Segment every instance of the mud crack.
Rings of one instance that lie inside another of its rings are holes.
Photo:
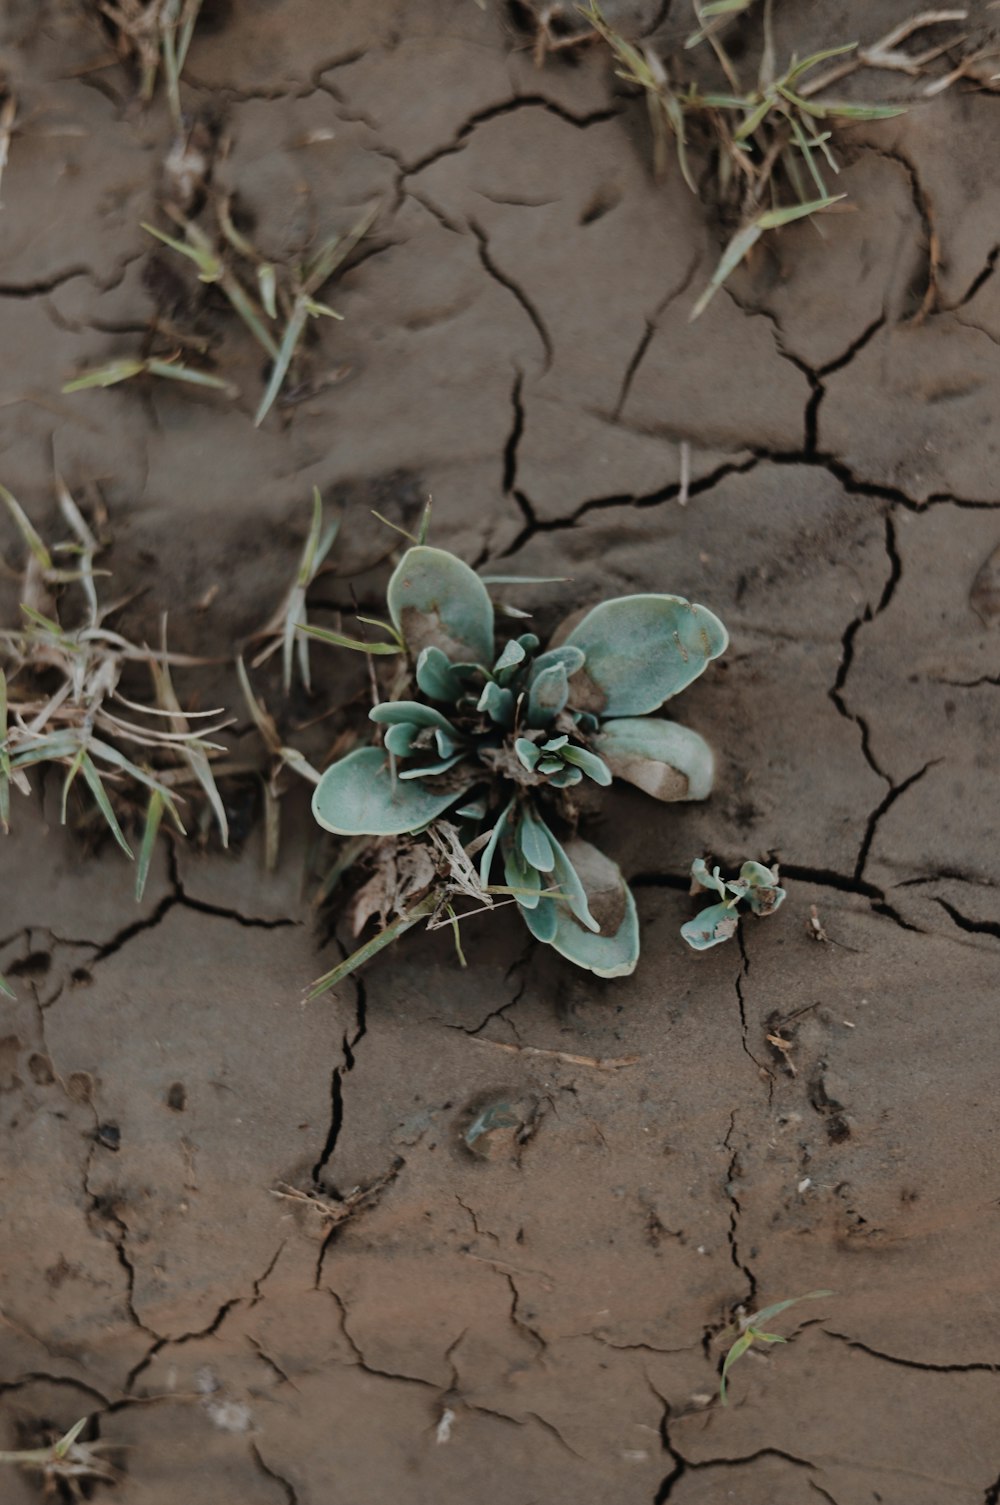
[[[250,1443],[250,1453],[256,1467],[261,1474],[277,1483],[284,1492],[286,1505],[298,1505],[298,1497],[295,1489],[290,1481],[265,1462],[256,1443]]]
[[[518,283],[500,269],[492,257],[486,232],[476,221],[470,218],[468,224],[477,241],[480,260],[488,275],[513,296],[530,320],[539,338],[543,352],[543,372],[550,368],[554,355],[551,337],[539,311]]]
[[[874,1358],[901,1367],[935,1373],[1000,1373],[1000,1363],[991,1363],[983,1361],[941,1364],[905,1358],[880,1351],[848,1335],[831,1330],[823,1325],[820,1329],[825,1336],[842,1343],[852,1349],[859,1350]]]
[[[624,373],[617,400],[612,411],[612,421],[617,422],[625,406],[632,385],[663,315],[669,306],[687,291],[701,261],[701,253],[699,250],[692,258],[679,283],[667,291],[654,310],[644,321],[644,329]]]
[[[692,1460],[683,1455],[670,1435],[671,1408],[669,1402],[653,1385],[647,1376],[647,1384],[662,1407],[660,1430],[661,1445],[672,1462],[672,1468],[662,1481],[654,1497],[653,1505],[665,1505],[671,1498],[675,1487],[686,1474],[713,1469],[742,1467],[767,1457],[780,1459],[796,1467],[814,1471],[817,1465],[777,1447],[763,1447],[748,1455]]]
[[[968,933],[977,934],[985,934],[1000,938],[1000,923],[993,921],[981,921],[973,920],[966,916],[947,901],[935,895],[932,900],[941,907],[958,927]]]
[[[410,164],[400,164],[404,178],[419,174],[443,158],[463,150],[470,137],[479,127],[492,121],[523,109],[541,109],[582,130],[618,117],[624,112],[621,105],[610,106],[580,116],[542,95],[520,95],[498,104],[486,107],[474,113],[464,122],[450,142],[433,150]]]
[[[725,1193],[730,1204],[729,1225],[727,1236],[732,1265],[743,1275],[747,1283],[747,1292],[740,1304],[752,1307],[757,1293],[757,1280],[752,1270],[742,1257],[739,1241],[739,1221],[743,1208],[735,1190],[742,1168],[739,1151],[732,1146],[732,1137],[735,1131],[736,1116],[735,1109],[730,1116],[730,1125],[723,1143],[724,1148],[730,1153],[726,1176]]]

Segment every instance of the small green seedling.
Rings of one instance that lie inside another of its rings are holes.
[[[577,834],[580,788],[625,779],[660,801],[703,799],[710,793],[715,765],[711,750],[701,735],[652,714],[699,676],[728,645],[727,631],[711,611],[675,595],[632,595],[603,602],[560,631],[547,650],[533,631],[495,642],[495,611],[487,580],[446,550],[417,542],[405,552],[388,585],[386,640],[348,644],[371,654],[394,654],[392,692],[369,712],[380,740],[343,756],[325,771],[313,795],[313,813],[322,828],[344,837],[376,843],[384,867],[391,848],[413,868],[413,839],[426,835],[435,866],[385,930],[314,986],[322,992],[421,918],[457,920],[450,900],[460,894],[490,908],[495,894],[513,898],[530,933],[579,966],[607,979],[632,973],[640,951],[635,901],[616,864]],[[399,892],[399,872],[383,884],[391,894]],[[504,882],[492,882],[498,865]]]
[[[223,391],[230,397],[239,396],[239,388],[221,378],[173,359],[146,358],[142,359],[119,359],[85,371],[62,386],[64,395],[95,388],[106,388],[143,375],[148,375]]]
[[[201,283],[216,284],[271,361],[270,376],[254,417],[255,428],[261,425],[283,388],[308,321],[322,316],[339,320],[342,316],[318,297],[323,287],[333,278],[357,244],[371,228],[379,212],[379,205],[370,206],[347,232],[331,236],[305,261],[280,268],[261,256],[247,238],[235,227],[227,199],[215,200],[217,230],[214,239],[172,205],[166,210],[182,233],[182,239],[145,222],[143,229],[195,265]],[[253,292],[246,285],[246,273],[252,276]]]
[[[745,862],[741,867],[739,877],[731,880],[722,880],[718,866],[710,871],[703,859],[699,858],[691,865],[692,894],[714,891],[720,895],[721,902],[711,905],[681,927],[681,935],[694,950],[706,950],[733,937],[737,930],[740,917],[739,905],[744,902],[752,912],[760,917],[767,917],[778,909],[786,896],[786,891],[778,885],[778,871],[752,861]]]
[[[835,1294],[830,1290],[822,1289],[776,1303],[738,1320],[739,1335],[728,1350],[722,1368],[720,1383],[720,1400],[723,1405],[727,1404],[727,1380],[730,1369],[751,1347],[755,1341],[770,1344],[783,1344],[789,1341],[786,1337],[764,1331],[762,1325],[777,1315],[802,1301],[825,1298]]]
[[[706,88],[685,73],[683,58],[661,58],[648,42],[631,43],[606,21],[597,0],[591,0],[579,10],[613,53],[618,77],[645,96],[652,131],[654,172],[659,178],[665,173],[671,138],[683,178],[694,193],[700,191],[689,161],[689,125],[710,137],[716,160],[716,196],[720,206],[738,224],[709,283],[689,315],[695,320],[763,235],[800,219],[822,214],[845,196],[831,192],[827,176],[840,170],[830,143],[833,130],[840,125],[885,119],[904,113],[903,105],[862,103],[826,97],[822,91],[862,67],[897,68],[912,73],[946,49],[938,46],[916,59],[898,49],[901,41],[920,28],[963,16],[963,11],[927,12],[899,26],[868,48],[852,43],[823,50],[802,59],[793,56],[784,68],[778,68],[771,28],[771,0],[763,0],[760,65],[754,86],[746,87],[718,32],[728,20],[750,11],[754,0],[716,0],[694,4],[699,27],[685,43],[685,52],[707,41],[721,73],[718,89]],[[833,61],[834,67],[818,72],[822,64]]]
[[[118,1481],[118,1474],[99,1453],[110,1445],[102,1442],[80,1443],[78,1439],[89,1418],[84,1417],[77,1422],[59,1439],[48,1446],[35,1449],[0,1451],[0,1464],[11,1464],[42,1475],[46,1494],[62,1485],[70,1492],[72,1498],[82,1500],[86,1497],[79,1486],[82,1480],[98,1480],[113,1484]]]
[[[49,549],[14,496],[0,485],[0,497],[17,528],[28,554],[21,585],[22,626],[0,631],[0,696],[0,827],[9,830],[11,785],[29,795],[28,769],[44,764],[63,767],[62,820],[66,823],[69,794],[80,776],[114,839],[130,859],[135,858],[115,809],[112,792],[132,800],[142,792],[148,801],[144,832],[137,861],[137,899],[142,897],[157,833],[165,813],[181,834],[185,833],[178,807],[187,785],[199,788],[217,824],[223,846],[228,844],[227,818],[211,766],[211,758],[227,749],[208,739],[229,724],[218,710],[185,712],[172,685],[170,665],[195,665],[206,661],[168,652],[164,642],[159,651],[137,646],[105,624],[115,605],[102,606],[97,590],[99,541],[59,476],[55,492],[72,537]],[[119,684],[128,664],[146,665],[154,687],[151,704],[127,698]],[[81,593],[72,627],[63,624],[63,592],[73,586]],[[191,729],[195,718],[214,722],[203,729]],[[55,561],[66,555],[73,566],[67,569]]]

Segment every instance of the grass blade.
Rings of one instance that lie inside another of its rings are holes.
[[[270,378],[254,419],[254,428],[259,427],[274,404],[283,383],[308,316],[305,303],[301,297],[295,303],[275,358]]]
[[[206,238],[204,243],[191,244],[160,230],[148,222],[141,222],[141,228],[163,243],[195,263],[198,268],[200,281],[217,282],[222,274],[222,261],[212,252]]]
[[[298,631],[323,642],[373,655],[383,655],[398,654],[404,650],[396,643],[369,643],[328,629],[320,628],[311,624],[303,624],[298,627]]]
[[[146,370],[145,360],[123,359],[100,367],[88,369],[62,386],[61,391],[64,395],[93,388],[106,388],[137,376]]]
[[[218,827],[223,848],[228,848],[229,840],[228,822],[224,806],[206,752],[193,740],[179,749],[204,792],[213,812]],[[187,732],[191,730],[175,693],[167,664],[150,659],[150,667],[158,699],[162,707],[172,713],[175,730]]]
[[[728,244],[708,285],[695,304],[689,317],[689,323],[698,318],[727,278],[736,268],[765,231],[776,228],[825,209],[845,196],[837,195],[800,204],[764,212],[739,230]]]
[[[157,835],[161,824],[165,804],[165,800],[159,790],[152,790],[150,797],[138,860],[135,890],[135,900],[140,903],[144,894]]]
[[[438,901],[433,893],[408,910],[329,972],[314,982],[306,996],[306,1001],[311,1001],[337,984],[425,917],[432,913]]]
[[[2,975],[0,975],[0,993],[12,1000],[16,1001],[17,996],[6,982]]]
[[[238,389],[226,380],[177,362],[170,362],[157,359],[149,359],[145,364],[145,368],[150,374],[165,378],[177,380],[226,392],[230,396],[238,396]]]
[[[86,752],[85,748],[81,747],[74,758],[67,772],[63,785],[61,805],[61,824],[65,826],[67,822],[67,807],[69,794],[73,783],[82,765]]]
[[[13,494],[5,487],[0,484],[0,496],[6,505],[27,547],[41,568],[46,571],[51,570],[53,566],[52,558],[47,548]]]
[[[747,1352],[753,1341],[753,1334],[745,1331],[733,1344],[726,1355],[723,1365],[720,1382],[720,1398],[723,1405],[728,1405],[726,1389],[728,1373],[735,1362]]]
[[[130,860],[134,860],[134,855],[123,833],[99,774],[90,758],[84,750],[80,764],[80,768],[97,804],[109,827],[116,841]]]

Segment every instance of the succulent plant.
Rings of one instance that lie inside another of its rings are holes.
[[[651,714],[694,680],[728,646],[725,628],[709,610],[674,595],[644,594],[610,599],[566,623],[546,650],[530,630],[496,645],[493,604],[485,582],[454,554],[419,543],[406,551],[389,582],[387,601],[394,643],[407,658],[412,676],[401,697],[376,704],[369,717],[383,732],[383,744],[360,748],[339,759],[323,775],[313,797],[313,812],[321,827],[344,837],[405,837],[446,816],[458,824],[465,852],[478,859],[478,881],[487,893],[501,889],[514,897],[531,934],[599,977],[631,974],[640,952],[635,901],[615,863],[577,835],[579,785],[625,779],[659,800],[703,799],[713,781],[713,753],[701,735]],[[503,886],[490,882],[501,868]]]
[[[690,946],[697,950],[706,950],[731,938],[737,931],[740,917],[739,906],[742,901],[756,916],[767,917],[778,909],[786,896],[786,891],[778,885],[778,871],[753,861],[743,862],[738,879],[724,880],[717,865],[710,872],[704,859],[698,858],[692,863],[692,893],[714,891],[720,895],[721,901],[706,908],[681,927],[681,934]]]

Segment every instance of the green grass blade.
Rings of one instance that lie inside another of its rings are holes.
[[[122,831],[96,767],[88,755],[84,753],[81,763],[81,770],[98,806],[108,825],[116,841],[130,860],[134,860],[134,855]]]
[[[720,1398],[723,1405],[727,1405],[727,1380],[730,1369],[748,1350],[752,1346],[753,1336],[749,1331],[740,1335],[730,1348],[724,1360],[720,1381]]]
[[[0,975],[0,993],[12,1000],[16,1001],[17,996],[6,982],[2,975]]]
[[[795,1298],[785,1300],[764,1308],[754,1313],[750,1320],[755,1327],[760,1323],[768,1321],[773,1317],[802,1301],[827,1298],[833,1296],[834,1292],[828,1289],[819,1289]]]
[[[791,85],[806,72],[823,62],[855,51],[859,44],[854,42],[832,47],[813,54],[792,66],[780,82],[785,85]]]
[[[302,286],[302,293],[309,298],[315,295],[332,274],[342,263],[371,227],[380,212],[380,204],[374,204],[365,211],[351,229],[344,235],[333,236],[324,245],[304,272]]]
[[[81,767],[86,754],[85,748],[81,747],[74,758],[67,772],[63,785],[61,804],[61,825],[67,825],[67,807],[69,794],[73,783]]]
[[[258,267],[257,273],[258,285],[262,305],[268,317],[274,320],[277,316],[276,289],[276,274],[274,266],[268,263],[264,263]]]
[[[42,569],[47,571],[52,569],[53,563],[49,551],[12,493],[5,487],[0,484],[0,497],[6,505],[27,547]]]
[[[141,902],[145,890],[157,835],[160,827],[165,806],[164,798],[158,790],[152,790],[150,797],[138,860],[135,890],[135,902]]]
[[[207,244],[192,245],[187,241],[172,236],[160,230],[148,222],[141,222],[141,227],[157,239],[193,262],[198,267],[200,279],[207,282],[218,281],[222,271],[222,263]]]
[[[336,967],[312,984],[305,1001],[311,1001],[334,986],[407,931],[421,919],[432,913],[438,901],[436,895],[429,895],[386,927],[368,942],[361,946]]]
[[[195,27],[197,23],[203,0],[188,0],[182,22],[177,50],[178,75],[183,70]]]
[[[728,244],[708,285],[694,306],[688,319],[691,323],[702,314],[712,298],[727,278],[736,268],[764,232],[758,220],[737,232]]]
[[[147,368],[147,361],[132,359],[122,359],[97,368],[87,370],[62,386],[61,393],[66,394],[94,388],[106,388],[125,381],[143,373]]]
[[[396,643],[370,643],[310,624],[303,624],[298,627],[298,631],[323,642],[373,655],[385,655],[398,654],[404,650]]]
[[[289,318],[281,344],[277,352],[268,384],[254,419],[254,428],[259,427],[270,410],[280,391],[308,316],[304,301],[298,299]]]
[[[213,774],[207,754],[192,737],[192,742],[179,745],[180,751],[206,796],[218,827],[223,848],[228,848],[229,840],[228,822],[224,805]],[[188,724],[174,690],[168,667],[151,659],[150,666],[161,707],[169,711],[176,720],[176,730],[188,731]]]
[[[789,114],[788,118],[795,141],[805,160],[807,168],[818,192],[821,197],[828,197],[828,190],[817,165],[808,140],[799,122],[793,114]],[[799,196],[803,198],[801,191],[797,189]],[[792,160],[790,154],[786,162]]]
[[[251,300],[234,274],[224,268],[220,278],[220,285],[223,292],[238,315],[272,360],[276,360],[278,356],[278,347],[270,332],[262,323]]]
[[[845,196],[841,194],[777,209],[766,211],[736,233],[728,244],[708,285],[695,304],[689,317],[689,323],[697,319],[730,274],[734,271],[763,233],[825,209]]]
[[[146,369],[150,374],[169,379],[177,380],[226,392],[230,396],[238,396],[238,390],[229,382],[223,379],[176,362],[168,362],[156,359],[149,359],[146,363]]]

